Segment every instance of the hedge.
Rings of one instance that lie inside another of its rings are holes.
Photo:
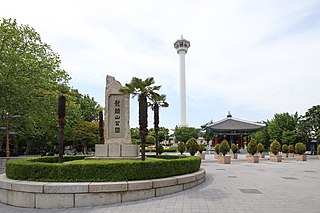
[[[195,172],[199,170],[201,162],[201,157],[193,156],[174,159],[157,159],[149,158],[144,161],[138,160],[73,160],[70,158],[63,163],[57,163],[57,157],[33,158],[22,158],[8,161],[6,165],[6,174],[8,178],[19,180],[54,182],[108,182],[123,181],[144,180],[160,178],[186,174]]]

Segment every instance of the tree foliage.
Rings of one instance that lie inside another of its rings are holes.
[[[19,132],[18,139],[22,144],[27,147],[27,153],[30,152],[31,148],[36,147],[37,141],[42,140],[56,140],[56,124],[57,102],[60,91],[61,85],[68,84],[69,76],[60,66],[60,62],[59,55],[52,50],[50,46],[42,41],[40,35],[32,28],[27,25],[18,25],[17,20],[7,19],[2,19],[0,23],[0,112],[6,111],[12,114],[18,114],[22,116],[14,125],[15,130]]]
[[[199,130],[193,127],[176,127],[174,133],[176,140],[186,142],[191,138],[198,138]]]
[[[180,141],[178,144],[178,147],[177,148],[181,155],[182,154],[185,152],[186,148],[186,146],[184,142]]]
[[[97,122],[92,122],[82,121],[74,125],[69,133],[67,140],[75,146],[74,148],[84,153],[88,153],[89,148],[93,148],[97,142],[98,144],[99,142],[99,126]]]
[[[150,77],[144,80],[143,80],[139,78],[133,77],[130,82],[124,85],[126,86],[119,90],[124,94],[132,94],[133,98],[138,95],[139,109],[139,128],[140,138],[142,146],[141,153],[141,158],[144,162],[145,158],[145,147],[146,137],[148,133],[148,100],[152,101],[154,96],[160,96],[157,92],[160,90],[161,86],[155,86],[153,85],[155,82],[153,77]]]
[[[187,141],[186,145],[187,151],[191,154],[189,155],[194,156],[199,149],[199,146],[196,139],[195,138],[191,138]]]
[[[318,137],[318,141],[319,140],[320,130],[320,105],[315,105],[317,106],[314,106],[309,109],[308,110],[302,118],[302,123],[301,121],[302,127],[310,138],[313,138]]]
[[[291,115],[288,113],[283,113],[279,114],[275,114],[273,119],[269,122],[267,129],[271,140],[278,140],[276,141],[282,142],[283,140],[283,132],[286,131],[293,131],[297,130],[297,126],[299,119],[299,117],[297,113],[293,114],[295,115]]]
[[[53,151],[57,149],[57,110],[58,98],[60,94],[66,95],[66,122],[65,131],[66,135],[70,132],[74,125],[82,121],[92,121],[96,120],[96,109],[99,105],[88,95],[83,95],[69,87],[70,76],[60,66],[61,62],[58,54],[53,51],[50,46],[42,41],[40,36],[34,29],[27,25],[19,25],[16,20],[8,19],[1,19],[0,24],[0,113],[7,111],[13,114],[21,115],[20,119],[12,123],[12,130],[18,132],[16,139],[19,143],[19,150],[24,150],[26,154],[39,153],[40,149],[51,150]],[[24,154],[20,151],[19,154]]]
[[[164,141],[164,140],[168,139],[169,133],[169,129],[165,127],[159,127],[158,138],[160,142]],[[148,135],[150,135],[154,137],[155,137],[155,133],[154,128],[150,128],[148,132]]]
[[[266,126],[267,127],[263,129],[258,131],[253,134],[252,135],[252,136],[254,139],[258,144],[260,143],[265,147],[269,147],[270,143],[270,137],[268,133],[268,124],[270,123],[266,122],[265,121]]]

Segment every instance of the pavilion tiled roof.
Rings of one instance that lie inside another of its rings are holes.
[[[234,118],[230,115],[228,115],[228,117],[219,121],[215,122],[211,122],[204,125],[202,127],[220,131],[224,131],[241,130],[247,130],[256,131],[265,127],[265,124],[258,123],[244,120],[236,118]]]

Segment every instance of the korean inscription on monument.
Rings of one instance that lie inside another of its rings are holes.
[[[109,118],[109,122],[110,126],[109,131],[110,136],[114,138],[119,138],[124,137],[124,99],[122,95],[111,95],[109,101],[109,111],[110,115]]]

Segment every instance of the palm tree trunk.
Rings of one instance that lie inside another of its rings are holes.
[[[66,99],[64,95],[61,95],[59,98],[58,106],[58,110],[59,128],[59,163],[63,163],[63,159],[64,147],[63,145],[64,141],[64,127],[65,123],[66,107]]]
[[[156,159],[158,156],[158,152],[159,144],[158,139],[159,123],[159,106],[157,102],[154,105],[154,127],[155,135],[156,151]]]
[[[143,162],[145,159],[145,147],[147,132],[148,132],[147,127],[147,109],[148,107],[147,102],[147,98],[145,94],[140,94],[139,99],[139,124],[140,130],[141,148],[141,158]]]
[[[99,132],[100,140],[100,144],[104,144],[104,127],[103,116],[103,112],[101,111],[99,111]]]

